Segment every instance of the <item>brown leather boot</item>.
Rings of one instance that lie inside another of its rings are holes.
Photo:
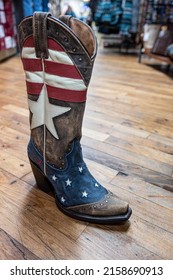
[[[123,201],[106,189],[94,179],[83,160],[82,151],[80,143],[82,122],[85,106],[87,90],[91,76],[94,61],[97,49],[96,39],[90,27],[84,23],[72,17],[62,17],[57,19],[46,13],[34,13],[34,15],[24,19],[19,26],[19,39],[21,51],[21,57],[26,77],[27,95],[30,114],[31,137],[28,147],[28,154],[32,169],[38,186],[45,192],[53,191],[57,205],[64,213],[74,218],[90,222],[109,224],[114,224],[128,220],[131,214],[131,210],[126,202]]]

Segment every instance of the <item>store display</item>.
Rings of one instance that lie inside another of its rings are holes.
[[[152,48],[159,33],[160,29],[161,26],[157,24],[145,24],[144,27],[144,33],[143,38],[144,48],[147,49],[152,49]]]
[[[168,22],[171,23],[173,19],[172,15],[173,13],[173,1],[171,0],[145,0],[147,5],[146,6],[145,22],[151,24],[160,24],[164,25],[168,23]]]
[[[173,0],[141,0],[145,3],[145,7],[143,10],[143,20],[144,18],[143,31],[140,27],[141,41],[141,47],[139,53],[139,62],[141,62],[143,52],[148,56],[161,61],[168,63],[168,65],[172,64],[170,57],[168,57],[166,50],[169,45],[173,43]]]
[[[94,12],[94,19],[96,23],[96,24],[99,28],[99,31],[103,33],[107,32],[108,33],[119,33],[123,35],[130,35],[130,32],[137,32],[138,20],[139,15],[140,1],[132,0],[117,0],[109,1],[99,0],[101,1],[97,1],[97,5],[96,6],[92,4],[92,0],[90,5]]]
[[[140,14],[140,4],[142,0],[136,1],[138,0],[103,0],[93,1],[91,0],[89,4],[92,12],[93,18],[97,27],[99,33],[104,34],[102,35],[103,43],[103,47],[115,46],[119,48],[119,49],[123,48],[128,49],[136,47],[137,39]]]
[[[11,55],[16,53],[16,36],[14,16],[13,4],[11,0],[5,0],[7,1],[0,0],[0,60],[4,59]]]
[[[171,44],[173,43],[173,25],[171,24],[170,24],[166,26],[162,26],[160,31],[157,37],[153,47],[152,49],[152,53],[155,54],[165,56],[167,55],[166,52],[167,47]]]
[[[64,213],[74,218],[90,222],[109,224],[114,224],[128,220],[131,214],[131,210],[126,202],[123,201],[103,187],[90,173],[83,159],[80,141],[81,137],[81,129],[86,100],[87,90],[91,76],[94,61],[96,54],[96,40],[92,29],[84,23],[74,18],[67,16],[63,16],[58,20],[44,13],[34,13],[34,17],[29,17],[23,20],[19,27],[19,34],[21,51],[21,56],[26,76],[26,80],[31,123],[31,139],[28,146],[28,154],[36,181],[39,187],[46,192],[48,192],[53,189],[57,205]]]

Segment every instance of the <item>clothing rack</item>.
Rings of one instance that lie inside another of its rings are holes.
[[[4,61],[3,60],[16,54],[17,50],[16,43],[16,24],[15,19],[13,2],[12,0],[8,0],[4,1],[5,0],[0,0],[0,61]]]
[[[140,0],[103,0],[93,1],[91,0],[90,6],[92,10],[93,14],[93,19],[97,27],[97,31],[101,34],[100,38],[100,42],[103,42],[103,47],[109,46],[113,46],[118,47],[121,52],[125,48],[126,52],[130,49],[134,48],[136,44],[136,35],[138,32],[138,26],[139,22],[138,21],[140,9]]]
[[[167,56],[166,51],[166,49],[168,45],[173,43],[173,1],[171,0],[147,0],[146,3],[145,20],[145,24],[151,27],[151,28],[155,28],[158,29],[158,32],[152,34],[152,37],[155,37],[155,40],[153,40],[153,45],[149,46],[145,45],[145,38],[143,38],[143,41],[140,48],[139,55],[139,62],[141,62],[143,53],[144,54],[148,56],[148,57],[153,58],[166,63],[168,64],[168,70],[173,61]],[[160,45],[161,50],[159,50],[159,43]],[[144,36],[142,37],[145,37],[145,33],[144,31]],[[166,34],[164,38],[164,33]],[[143,34],[143,32],[140,33]]]
[[[148,0],[147,3],[146,11],[145,20],[146,23],[155,24],[160,24],[173,23],[173,1],[171,0]]]
[[[120,51],[125,48],[126,52],[139,46],[141,42],[141,35],[143,32],[144,25],[147,23],[152,24],[164,24],[168,22],[173,23],[173,0],[100,0],[94,1],[90,0],[90,4],[93,14],[93,19],[97,27],[98,33],[100,33],[100,42],[102,42],[104,47],[108,45],[118,47]]]

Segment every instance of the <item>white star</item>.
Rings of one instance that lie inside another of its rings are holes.
[[[33,101],[29,99],[28,98],[28,103],[30,111],[32,112],[31,129],[38,127],[42,125],[45,125],[52,135],[57,139],[59,139],[59,137],[56,130],[53,122],[53,118],[61,115],[67,112],[72,109],[69,107],[65,107],[51,104],[49,101],[47,93],[47,89],[45,85],[43,85],[43,86],[38,99],[37,101]]]
[[[99,184],[97,183],[95,183],[95,187],[99,187]]]
[[[69,177],[67,181],[66,180],[66,185],[69,186],[71,186],[72,181],[69,180]]]
[[[81,174],[83,170],[83,169],[84,168],[80,167],[78,169]]]
[[[63,204],[66,200],[65,201],[64,197],[61,197],[61,201]]]
[[[88,193],[85,191],[83,192],[82,193],[82,197],[86,197],[87,198],[88,197]]]
[[[55,182],[57,178],[55,175],[55,173],[52,177],[52,178]]]

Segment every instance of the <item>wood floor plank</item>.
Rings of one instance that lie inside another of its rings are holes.
[[[149,140],[158,141],[158,142],[163,144],[165,145],[169,145],[167,146],[173,147],[173,139],[171,138],[165,137],[161,135],[157,134],[151,133],[148,137]],[[171,149],[170,154],[173,154],[172,150]]]
[[[96,139],[100,141],[105,141],[109,136],[108,134],[101,132],[97,131],[97,134],[96,131],[93,130],[85,127],[84,129],[83,127],[83,135],[87,135],[88,136],[91,138]]]
[[[166,176],[157,172],[148,169],[130,162],[130,163],[126,161],[104,153],[88,147],[84,145],[83,144],[83,148],[84,156],[89,159],[97,162],[101,164],[109,167],[126,175],[130,175],[129,174],[142,178],[147,182],[152,184],[163,188],[173,192],[173,178],[169,176]]]
[[[91,112],[93,113],[89,115],[90,120],[95,122],[98,123],[98,122],[102,124],[100,125],[106,126],[113,131],[116,130],[127,133],[141,137],[146,138],[150,135],[150,132],[143,130],[139,129],[141,128],[128,127],[127,125],[119,123],[116,123],[113,117],[108,116],[107,115],[105,119],[105,115],[101,113],[96,109],[95,112]]]
[[[91,93],[89,96],[89,101],[92,104],[88,107],[88,110],[92,110],[94,108],[103,112],[105,112],[106,107],[110,108],[106,113],[108,116],[113,110],[115,114],[115,117],[119,115],[119,117],[123,118],[128,117],[126,118],[137,120],[135,121],[141,120],[142,122],[147,118],[154,121],[157,120],[161,120],[166,123],[170,121],[173,117],[171,113],[171,105],[170,103],[168,109],[164,107],[168,102],[172,103],[172,96],[170,95],[169,97],[165,96],[159,99],[158,92],[152,97],[154,102],[156,97],[160,101],[160,105],[159,110],[153,106],[157,103],[155,101],[151,108],[151,103],[150,98],[152,93],[144,91],[142,97],[140,91],[135,88],[135,92],[132,97],[132,100],[134,100],[134,96],[138,98],[137,101],[141,99],[141,103],[137,104],[135,103],[127,102],[127,97],[126,99],[127,94],[123,90],[120,94],[119,90],[119,87],[112,89],[112,95],[109,93],[111,97],[109,100],[106,96],[106,93],[108,90],[104,88],[94,88],[94,94]],[[143,100],[144,96],[148,100],[146,105]],[[97,108],[93,106],[96,101],[98,105]],[[119,99],[119,98],[120,95],[125,98]],[[126,113],[124,116],[124,109]],[[145,109],[147,105],[147,111]],[[164,116],[166,112],[166,117]],[[130,91],[131,93],[131,88]],[[116,112],[115,110],[116,107]]]
[[[137,151],[138,150],[132,152],[132,151],[125,150],[121,148],[105,143],[92,139],[92,140],[88,137],[83,137],[82,143],[85,145],[89,146],[89,147],[105,153],[121,159],[138,165],[160,173],[166,175],[171,176],[172,174],[172,166],[168,163],[160,162],[159,160],[155,160],[144,155],[140,155]]]
[[[163,206],[169,209],[173,210],[173,192],[168,191],[157,186],[144,181],[142,178],[139,178],[135,176],[125,176],[121,173],[119,173],[113,178],[114,179],[110,182],[117,187],[120,187],[125,189],[134,194],[139,196],[144,199],[151,201],[161,206]]]
[[[38,260],[38,257],[31,252],[7,233],[1,229],[0,230],[0,249],[1,247],[0,254],[0,260]]]
[[[125,139],[113,137],[109,137],[105,142],[117,147],[122,148],[122,149],[136,153],[139,155],[144,156],[157,161],[169,164],[169,165],[173,165],[173,159],[172,155],[171,155],[166,152],[159,151],[158,149],[147,147],[144,145],[142,145],[142,140],[141,143],[136,144],[135,141],[129,141],[128,137]]]
[[[9,172],[19,178],[23,176],[30,171],[30,166],[27,162],[22,160],[15,156],[11,155],[10,151],[5,151],[5,149],[3,149],[2,151],[1,149],[0,167],[1,168],[6,171]]]
[[[83,245],[83,247],[87,249],[89,245],[91,249],[93,247],[97,244],[97,248],[95,256],[96,256],[96,259],[119,259],[126,260],[126,259],[130,260],[141,259],[143,260],[148,259],[152,260],[153,259],[158,260],[163,258],[159,254],[153,253],[150,243],[148,247],[142,242],[135,242],[136,235],[139,235],[140,235],[139,229],[137,233],[137,228],[135,228],[133,234],[130,230],[130,225],[120,226],[106,226],[102,227],[89,225],[84,232],[80,237],[78,242]],[[133,217],[132,219],[137,225],[138,219]],[[147,247],[152,250],[145,249]],[[109,232],[109,235],[106,233]],[[138,236],[139,240],[140,240],[139,236]],[[121,249],[124,248],[124,250]]]
[[[142,146],[147,149],[150,148],[154,150],[159,153],[160,151],[164,153],[164,156],[168,157],[172,163],[173,145],[173,140],[172,138],[164,137],[159,136],[161,135],[150,134],[149,133],[147,137],[143,137],[143,135],[134,135],[133,132],[133,128],[130,134],[130,130],[126,131],[120,131],[117,129],[112,129],[111,124],[110,126],[106,125],[102,122],[98,122],[98,121],[99,120],[86,118],[85,123],[84,123],[86,127],[88,127],[92,128],[96,132],[102,130],[102,131],[107,133],[107,135],[112,135],[108,137],[110,138],[105,139],[105,143],[111,141],[111,144],[119,146],[123,146],[123,144],[128,143],[130,144],[128,145],[138,145]],[[164,160],[161,155],[160,160]],[[84,136],[88,136],[90,135],[86,135]]]
[[[167,137],[172,137],[172,132],[168,129],[171,124],[173,120],[172,119],[168,119],[168,117],[159,117],[155,111],[154,113],[152,108],[151,113],[152,111],[152,117],[145,113],[145,116],[141,115],[140,117],[140,115],[136,113],[136,116],[130,116],[127,112],[125,116],[122,111],[121,114],[116,113],[116,111],[114,114],[115,107],[118,107],[118,104],[115,103],[114,105],[108,106],[103,105],[98,107],[96,110],[97,113],[100,113],[100,118],[104,120],[105,120],[105,115],[107,116],[106,120],[116,124],[120,124],[130,128],[132,129],[136,129],[148,132],[149,133],[155,132]],[[94,108],[92,112],[91,110],[95,107],[91,104],[90,108],[89,113],[92,117],[95,115],[95,110]],[[109,108],[108,112],[106,115],[107,109],[108,108]],[[130,109],[131,105],[130,104],[129,109]],[[165,112],[164,116],[167,113]],[[140,107],[138,106],[136,105],[136,107]],[[164,106],[163,103],[162,106]]]
[[[17,106],[12,104],[9,104],[5,105],[1,108],[11,112],[16,113],[20,115],[28,117],[28,109],[24,108],[22,108],[19,106]]]
[[[173,210],[163,206],[146,198],[141,197],[138,195],[128,191],[124,188],[119,188],[114,182],[111,184],[105,184],[111,191],[115,193],[124,200],[128,201],[131,206],[133,210],[134,215],[149,223],[154,227],[154,226],[161,230],[161,232],[165,232],[164,235],[168,233],[169,236],[170,234],[170,239],[173,232],[173,223],[172,218],[173,214]]]
[[[124,144],[124,142],[126,143],[127,142],[132,145],[139,145],[145,148],[150,148],[154,150],[159,152],[163,152],[165,154],[171,159],[173,151],[173,139],[169,138],[163,137],[162,138],[157,135],[156,134],[154,138],[152,138],[152,134],[151,134],[146,138],[135,136],[131,134],[122,133],[118,131],[113,131],[110,137],[111,138],[106,139],[109,141],[109,140],[116,145],[116,142],[120,143],[120,141],[121,139]]]

